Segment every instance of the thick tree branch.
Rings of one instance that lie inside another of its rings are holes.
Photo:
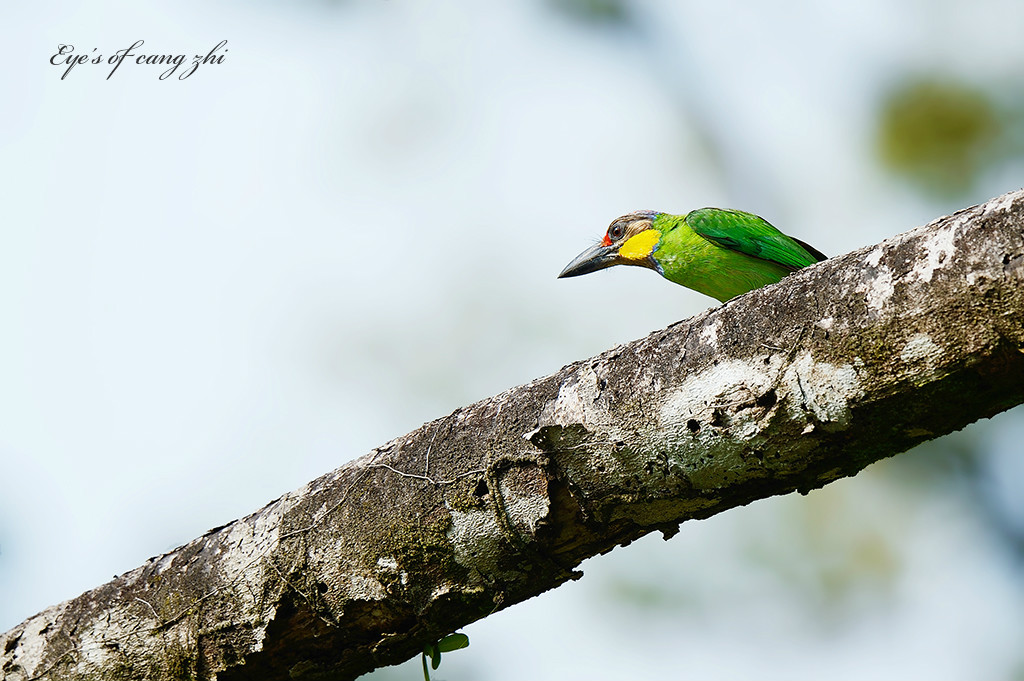
[[[582,560],[657,529],[671,535],[682,520],[705,517],[763,497],[822,486],[876,461],[1024,401],[1024,191],[1018,191],[856,252],[824,262],[681,323],[453,413],[390,443],[231,523],[73,600],[51,607],[0,637],[0,665],[4,679],[288,679],[351,678],[376,667],[407,660],[427,644],[464,625],[579,576],[573,570]]]

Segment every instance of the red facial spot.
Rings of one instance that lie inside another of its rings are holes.
[[[602,247],[603,246],[610,246],[612,243],[611,239],[607,233],[606,233],[603,238],[601,242]]]

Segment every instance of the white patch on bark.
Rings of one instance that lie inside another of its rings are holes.
[[[24,629],[15,648],[15,657],[31,676],[41,671],[42,659],[45,652],[47,639],[44,630],[48,629],[51,623],[59,621],[63,613],[65,603],[47,609],[25,622]]]
[[[139,632],[142,624],[150,619],[151,611],[148,605],[141,603],[128,603],[123,607],[112,608],[105,617],[90,619],[88,627],[84,629],[75,648],[81,655],[75,668],[78,673],[88,673],[94,669],[101,669],[110,664],[115,655],[120,657],[120,651],[110,646],[111,638],[116,639],[120,635],[129,635]],[[177,628],[171,627],[149,642],[165,649],[176,645],[183,649],[188,646],[190,633],[186,628]]]
[[[401,584],[405,586],[408,582],[408,574],[405,570],[400,570],[397,558],[390,556],[378,558],[377,565],[377,572],[384,573],[390,575],[397,575]]]
[[[956,233],[963,220],[952,220],[940,229],[932,230],[921,243],[926,255],[917,261],[908,276],[909,280],[916,279],[923,282],[930,282],[936,270],[945,264],[955,252]]]
[[[820,422],[843,426],[849,422],[851,401],[865,395],[855,367],[851,364],[837,365],[815,361],[809,352],[803,352],[780,374],[783,360],[774,356],[767,366],[761,361],[729,360],[688,378],[662,402],[659,412],[659,429],[680,431],[691,418],[703,425],[712,420],[716,408],[729,408],[755,400],[774,386],[778,392],[778,401],[788,404],[788,413],[793,419],[804,421],[808,411]],[[729,410],[729,426],[733,439],[748,440],[757,437],[765,425],[764,411],[755,409]]]
[[[1024,197],[1024,189],[1005,194],[992,200],[985,204],[982,215],[986,216],[992,213],[1003,212],[1011,210],[1016,200]]]
[[[918,333],[911,337],[906,344],[900,354],[901,360],[908,363],[912,362],[923,361],[930,366],[935,364],[943,353],[942,348],[933,342],[930,336],[924,333]]]
[[[282,507],[291,495],[286,495],[272,505],[264,512],[257,515],[253,523],[242,521],[232,525],[228,534],[222,541],[223,546],[230,547],[221,560],[220,569],[222,573],[233,577],[242,576],[255,582],[257,577],[259,558],[268,554],[277,547],[283,511]],[[251,569],[252,573],[246,574]]]
[[[502,529],[495,515],[496,511],[489,509],[475,509],[467,511],[450,510],[452,524],[447,533],[457,563],[485,575],[498,575],[507,571],[500,561],[505,540]],[[515,531],[522,533],[521,538],[526,541],[535,533],[538,523],[549,513],[549,500],[542,494],[516,494],[514,489],[501,484],[502,501],[507,519]]]
[[[525,530],[531,535],[536,532],[538,522],[547,515],[549,508],[549,501],[544,495],[529,495],[528,496],[506,497],[505,509],[514,526]]]
[[[377,579],[364,575],[353,572],[347,576],[346,595],[349,599],[366,601],[375,600],[383,600],[387,597],[387,593],[382,584]]]
[[[704,325],[700,332],[700,338],[710,346],[717,347],[718,343],[718,321],[716,320]]]
[[[882,267],[872,279],[860,283],[855,290],[855,292],[864,293],[866,304],[871,308],[875,310],[881,310],[894,292],[893,277],[892,271],[886,267]]]
[[[452,588],[450,584],[445,584],[439,585],[433,589],[430,596],[430,600],[434,601],[440,597],[452,592]]]
[[[884,254],[884,249],[880,247],[876,247],[865,257],[865,261],[869,266],[873,267],[877,267],[883,254]]]
[[[98,668],[102,668],[106,664],[109,657],[109,649],[103,644],[109,640],[109,634],[112,622],[91,620],[91,625],[81,633],[77,646],[81,656],[79,664],[83,662]],[[118,615],[121,611],[116,611],[114,615]]]
[[[452,545],[455,559],[459,564],[483,574],[495,574],[498,570],[498,563],[501,550],[502,532],[492,512],[487,510],[475,509],[466,512],[451,510],[452,524],[448,531],[448,537]]]
[[[727,360],[684,379],[678,388],[665,397],[659,410],[660,427],[665,428],[679,427],[691,418],[704,422],[711,420],[713,409],[755,399],[770,386],[772,376],[777,374],[780,360],[774,360],[767,366],[760,361]]]
[[[795,418],[803,418],[803,408],[811,412],[818,421],[843,426],[848,424],[851,410],[850,403],[865,394],[854,366],[850,364],[836,365],[824,362],[816,362],[808,351],[799,355],[786,370],[781,381],[786,387],[789,394],[795,398],[787,401],[789,406],[789,413]]]
[[[157,572],[161,574],[171,567],[172,564],[177,555],[176,553],[170,553],[163,556],[160,561],[157,567]]]
[[[598,377],[591,367],[587,366],[579,370],[576,375],[566,381],[560,386],[558,396],[544,411],[544,417],[540,425],[558,424],[562,425],[575,423],[584,424],[588,421],[587,416],[591,406],[598,397],[600,393]]]

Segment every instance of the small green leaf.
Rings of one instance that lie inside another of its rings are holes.
[[[468,636],[462,633],[454,633],[446,636],[438,642],[437,647],[440,652],[451,652],[460,649],[465,648],[469,646],[469,640]]]
[[[446,636],[437,642],[424,646],[422,654],[422,663],[425,681],[430,681],[429,673],[427,665],[427,657],[429,656],[431,660],[431,668],[435,670],[440,666],[442,652],[449,652],[463,648],[468,647],[469,643],[469,637],[462,633],[454,633]]]

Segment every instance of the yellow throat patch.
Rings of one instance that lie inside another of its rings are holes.
[[[647,229],[626,240],[618,250],[618,255],[623,258],[629,260],[641,260],[647,258],[653,252],[660,240],[661,236],[661,232],[654,229]]]

